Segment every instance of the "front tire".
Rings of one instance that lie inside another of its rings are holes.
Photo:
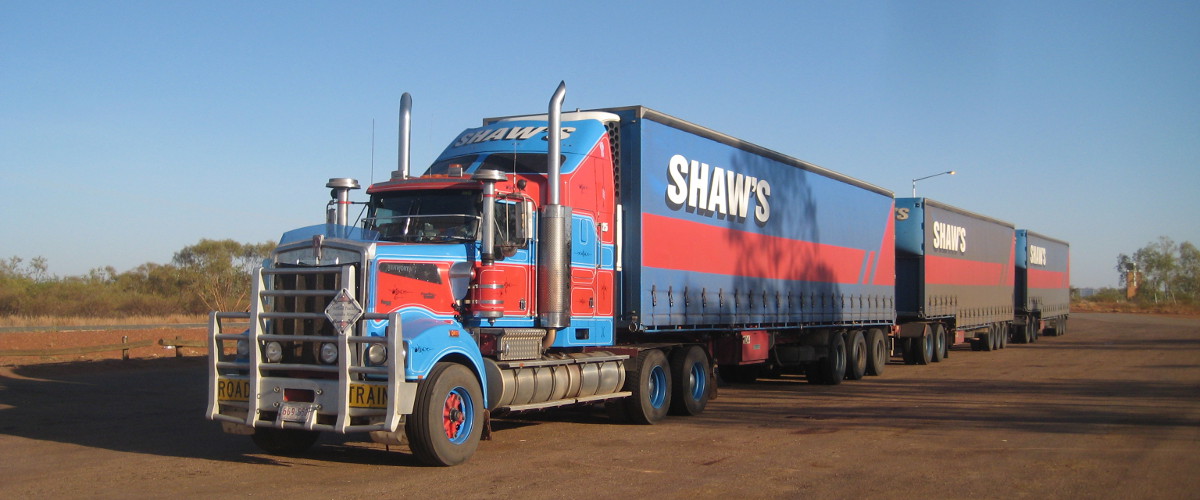
[[[480,384],[473,372],[465,366],[457,363],[442,362],[435,365],[425,380],[418,385],[414,410],[406,424],[406,431],[412,451],[417,458],[428,465],[443,466],[457,465],[464,462],[473,455],[478,445],[483,425],[484,408]]]

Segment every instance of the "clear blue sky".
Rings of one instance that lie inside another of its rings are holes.
[[[453,2],[69,2],[0,0],[0,258],[45,256],[54,275],[67,276],[110,265],[123,272],[146,262],[168,263],[175,252],[204,238],[258,242],[277,239],[285,229],[322,222],[329,177],[385,178],[395,165],[398,100],[405,90],[414,96],[413,163],[419,172],[458,132],[489,116],[542,112],[558,81],[567,81],[566,109],[644,105],[908,195],[913,178],[953,169],[959,174],[921,181],[918,193],[1072,242],[1074,286],[1116,286],[1115,259],[1163,235],[1200,244],[1200,2],[1129,1],[931,2]]]

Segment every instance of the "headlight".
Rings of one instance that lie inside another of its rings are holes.
[[[267,362],[276,363],[281,362],[283,355],[283,350],[282,345],[278,342],[273,341],[266,344],[265,353]]]
[[[320,348],[319,355],[320,361],[325,364],[335,364],[338,359],[338,349],[336,345],[332,343],[323,343]]]
[[[244,358],[248,356],[249,350],[249,341],[245,339],[241,339],[236,342],[236,356],[239,358]]]
[[[378,366],[383,365],[387,362],[387,349],[385,345],[377,343],[373,343],[368,347],[367,354],[368,360],[370,364]]]

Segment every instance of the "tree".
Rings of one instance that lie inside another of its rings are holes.
[[[1148,244],[1131,255],[1123,254],[1118,255],[1116,268],[1120,274],[1121,285],[1126,285],[1128,273],[1133,270],[1140,295],[1147,295],[1156,302],[1165,301],[1175,302],[1180,299],[1195,300],[1200,298],[1200,250],[1190,242],[1177,243],[1169,237],[1163,236],[1156,241]]]
[[[250,289],[250,272],[268,256],[276,244],[270,242],[255,244],[244,244],[231,240],[216,240],[202,239],[199,243],[186,247],[175,254],[172,263],[177,266],[185,284],[183,289],[208,310],[243,310],[248,306],[247,300]]]

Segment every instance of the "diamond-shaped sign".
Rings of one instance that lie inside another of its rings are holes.
[[[334,298],[330,303],[325,310],[325,315],[333,325],[340,335],[346,335],[349,330],[358,319],[362,316],[364,309],[344,287]]]

